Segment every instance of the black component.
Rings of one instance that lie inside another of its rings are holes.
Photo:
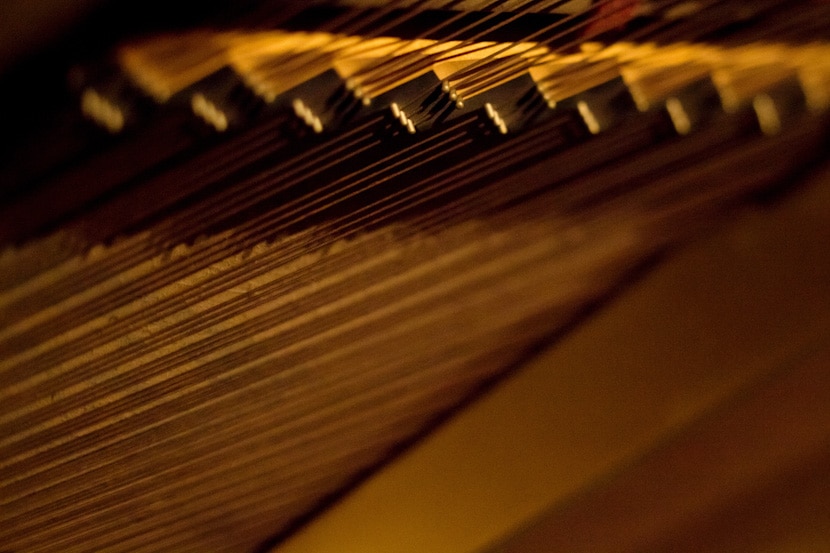
[[[330,69],[280,95],[269,108],[269,110],[292,110],[300,124],[296,127],[301,134],[318,133],[339,127],[353,119],[365,106],[352,92],[348,90],[344,81],[335,70]]]
[[[717,89],[709,76],[690,83],[665,100],[665,107],[677,131],[681,134],[686,134],[701,127],[723,113],[721,100]]]
[[[261,114],[265,106],[264,102],[251,91],[231,68],[225,67],[171,97],[167,103],[180,105],[185,108],[194,111],[194,98],[200,95],[223,113],[227,119],[228,129],[239,128],[250,122]]]
[[[604,131],[618,124],[622,121],[637,113],[636,105],[627,86],[620,76],[595,87],[591,88],[562,101],[557,105],[557,109],[575,110],[580,114],[590,132],[594,134]]]

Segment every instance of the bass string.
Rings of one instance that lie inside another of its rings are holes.
[[[274,232],[274,230],[278,230],[279,227],[279,225],[277,229],[271,229],[271,232]],[[150,283],[154,285],[159,284],[157,283]],[[266,217],[266,222],[268,219],[268,217]],[[272,227],[274,226],[272,225],[271,225]],[[371,180],[370,178],[369,180]],[[194,261],[196,261],[195,259]],[[279,219],[278,220],[279,222]]]
[[[519,76],[551,55],[568,51],[584,42],[584,38],[577,38],[545,52],[528,57],[513,56],[502,63],[486,69],[486,64],[494,61],[495,53],[456,73],[446,79],[450,83],[460,81],[455,85],[460,97],[462,89],[467,96],[475,95],[501,82]],[[528,52],[534,48],[543,47],[548,48],[560,39],[629,7],[623,5],[618,7],[610,13],[597,13],[574,23],[563,21],[561,25],[553,26],[531,34],[524,40],[529,41],[562,27],[568,26],[566,30],[526,48]],[[595,10],[617,0],[602,0],[594,5]],[[502,48],[502,52],[519,45],[515,43]],[[569,21],[577,16],[569,16]]]
[[[249,278],[252,276],[246,271],[246,272],[247,277],[245,278]],[[303,253],[301,252],[296,252],[299,253]],[[181,298],[184,299],[186,300],[186,298]],[[440,186],[440,182],[439,185],[437,186]],[[375,184],[371,185],[374,186],[374,185]],[[391,214],[389,215],[394,215],[392,214]],[[281,255],[280,257],[282,257]]]
[[[307,171],[319,161],[319,154],[323,152],[338,155],[352,147],[354,143],[351,139],[355,136],[362,136],[362,132],[372,125],[374,121],[370,121],[359,127],[350,129],[345,133],[339,135],[332,141],[321,143],[304,151],[300,157],[284,161],[275,167],[269,174],[278,174],[283,170],[296,165],[303,160],[308,161],[300,167],[299,171]],[[133,241],[127,249],[119,249],[118,255],[111,259],[107,257],[101,259],[101,265],[96,263],[96,269],[101,278],[106,278],[123,266],[122,263],[133,265],[156,254],[155,245],[143,241]],[[77,282],[71,274],[60,281],[50,288],[50,294],[56,300],[63,295],[59,293],[63,287],[61,284],[68,285],[64,292],[73,293],[77,287]],[[167,222],[172,224],[171,229],[187,225],[189,218],[193,216],[193,210],[185,212]],[[238,193],[238,189],[233,192],[223,191],[218,199],[214,204],[220,210],[224,202]],[[267,182],[258,186],[247,189],[248,192],[260,193],[269,186]],[[222,156],[226,160],[233,159],[237,156]],[[211,215],[221,214],[221,211],[212,211]],[[222,179],[226,176],[222,171]],[[266,141],[269,135],[265,133]],[[24,307],[27,302],[23,300]]]
[[[422,71],[440,61],[450,61],[459,56],[469,54],[471,46],[475,46],[478,40],[490,33],[514,22],[520,18],[529,14],[537,12],[541,4],[532,0],[521,9],[517,11],[510,11],[511,15],[495,25],[487,27],[470,37],[465,38],[448,51],[442,51],[429,55],[430,46],[417,50],[412,54],[423,54],[420,58],[413,55],[414,59],[398,63],[406,64],[391,71],[389,67],[384,67],[382,62],[367,71],[368,88],[386,90],[391,84],[401,80],[407,73],[411,74]],[[496,11],[482,20],[458,32],[451,34],[449,38],[453,39],[464,35],[493,18],[501,16]],[[571,0],[553,0],[550,4],[544,6],[545,12],[552,11]],[[480,45],[479,49],[491,48],[491,44]]]
[[[391,57],[390,59],[381,60],[374,64],[355,73],[352,77],[365,77],[369,78],[376,73],[382,73],[387,74],[392,71],[398,71],[401,61]],[[486,25],[490,20],[501,16],[500,12],[494,11],[480,19],[441,38],[442,42],[452,41],[478,27]],[[510,0],[494,0],[484,6],[483,10],[491,10],[504,4]],[[525,14],[527,9],[533,9],[539,0],[523,0],[523,8],[521,15]],[[434,45],[429,45],[407,53],[409,54],[425,54],[434,49]],[[461,13],[432,29],[440,29],[465,14]],[[456,48],[460,48],[472,44],[475,40],[465,39]],[[490,33],[504,25],[488,27]],[[554,3],[562,3],[562,0],[558,0]],[[429,31],[423,35],[429,36]],[[401,49],[406,48],[403,44]]]
[[[444,82],[444,87],[447,92],[451,92],[453,81],[472,75],[478,75],[484,66],[497,60],[497,56],[505,55],[523,44],[526,52],[537,48],[546,47],[545,42],[533,42],[533,39],[560,28],[567,27],[567,34],[584,25],[570,23],[576,18],[583,17],[582,13],[568,15],[564,19],[536,31],[524,37],[521,42],[513,42],[507,43],[500,48],[450,75]],[[526,67],[527,63],[518,52],[501,63],[510,68],[499,72],[498,80],[502,80],[505,74],[509,74],[511,71],[515,72],[517,67]],[[407,105],[407,109],[417,108],[432,92],[427,90]],[[604,4],[616,0],[600,0],[593,5],[591,9],[596,9]],[[547,57],[551,53],[547,51],[539,57]],[[565,35],[561,34],[548,41],[550,42]],[[577,45],[583,41],[577,40],[573,44]],[[516,72],[520,75],[524,70]],[[554,5],[560,4],[561,0]]]
[[[330,31],[335,35],[330,38],[330,44],[334,44],[344,36],[381,37],[383,32],[405,24],[419,14],[429,9],[443,8],[448,9],[465,0],[452,0],[445,2],[438,0],[420,0],[412,6],[407,6],[404,14],[396,17],[382,25],[376,24],[398,9],[398,4],[405,5],[409,0],[397,0],[374,14],[363,14],[363,18],[350,28],[337,29]],[[289,56],[286,60],[274,61],[269,65],[278,73],[285,70],[285,63],[293,67],[300,66],[310,63],[325,62],[329,61],[329,56],[315,52],[304,52],[293,58]],[[352,56],[367,55],[371,57],[372,52],[383,48],[371,46],[362,49],[358,47],[347,47],[347,55]],[[406,47],[409,41],[402,41],[401,45],[396,48],[389,56]],[[496,0],[497,4],[508,0]],[[360,20],[360,15],[355,17]]]
[[[217,150],[210,150],[210,154],[188,159],[183,167],[178,165],[174,171],[154,172],[149,182],[158,188],[168,183],[171,188],[180,184],[182,175],[192,175],[191,181],[207,181],[207,173],[213,173],[220,179],[227,179],[231,166],[243,167],[258,158],[249,156],[252,150],[257,151],[263,147],[272,148],[285,146],[287,139],[274,140],[273,132],[288,119],[287,115],[280,115],[250,132],[220,144]],[[96,258],[93,271],[87,263],[83,265],[88,277],[80,282],[76,277],[76,273],[71,272],[56,281],[50,282],[48,288],[37,287],[32,290],[27,298],[9,308],[9,315],[15,317],[27,313],[31,307],[49,305],[61,298],[103,281],[122,269],[122,263],[133,264],[157,253],[157,244],[151,240],[115,239],[108,237],[109,247],[113,254]],[[86,236],[85,226],[94,224],[81,219],[68,227],[67,234]],[[129,186],[135,187],[149,183],[140,179]],[[129,227],[120,231],[123,236],[129,236],[131,232]],[[14,292],[14,288],[1,293]],[[49,271],[63,269],[59,266]],[[241,146],[236,142],[240,138]],[[85,253],[77,251],[76,255]]]
[[[92,316],[107,305],[117,304],[128,299],[131,295],[143,293],[151,289],[161,286],[165,280],[179,278],[188,272],[188,269],[176,266],[174,270],[175,275],[169,275],[164,271],[159,271],[147,277],[139,284],[127,286],[114,297],[109,295],[103,303],[98,302],[98,307],[93,304],[86,304],[79,319],[85,319]],[[262,225],[271,226],[271,232],[278,232],[280,228],[288,226],[282,217],[274,220],[272,215],[267,214],[248,221],[239,228],[237,233],[234,237],[234,244],[239,248],[250,247],[266,238],[262,232]],[[228,243],[220,242],[206,249],[201,249],[188,258],[188,263],[195,266],[205,265],[221,257],[220,251]],[[285,183],[285,187],[294,186],[306,181],[301,178],[297,178]],[[247,243],[247,247],[239,243]],[[459,133],[461,137],[465,133]],[[447,132],[453,130],[448,128]],[[246,228],[251,230],[246,232]]]
[[[448,79],[450,81],[466,77],[478,72],[480,66],[513,49],[519,45],[525,43],[525,47],[529,50],[552,42],[564,35],[556,35],[550,38],[546,41],[536,42],[536,39],[558,29],[565,28],[567,33],[570,33],[586,24],[587,23],[578,21],[574,25],[573,21],[585,16],[584,12],[575,14],[570,14],[561,20],[550,25],[537,30],[517,41],[506,43],[499,49],[485,57],[451,75]],[[615,0],[599,0],[592,3],[591,11],[595,11],[603,5],[617,1]],[[598,18],[602,16],[596,15],[592,18]],[[577,41],[568,46],[582,42]]]
[[[429,44],[400,56],[400,52],[411,46],[411,41],[402,41],[391,53],[376,56],[382,58],[377,62],[359,70],[350,76],[349,81],[367,81],[360,88],[373,89],[380,87],[388,88],[389,84],[401,80],[401,76],[426,69],[430,66],[434,57],[428,55],[428,51],[435,48],[435,44]],[[446,41],[485,24],[489,20],[499,16],[498,11],[484,16],[483,18],[460,29],[441,40]],[[347,57],[365,56],[372,57],[372,51],[378,51],[381,47],[374,48],[370,46],[364,49],[347,47],[341,54]],[[433,31],[444,27],[466,14],[460,13],[432,28]],[[279,72],[283,70],[280,63],[275,61],[271,65],[274,71],[270,78],[279,78]],[[509,0],[494,0],[487,4],[485,9],[491,9],[503,4]],[[385,28],[373,30],[371,36],[380,36],[383,30],[391,29],[393,24]],[[525,4],[532,6],[536,0],[524,0]],[[429,31],[425,31],[421,37],[428,36]],[[569,0],[556,0],[560,4]],[[403,20],[415,16],[414,15],[403,17]],[[300,64],[305,63],[308,59],[302,59]],[[461,0],[452,0],[450,6],[456,2]],[[337,53],[332,53],[333,58],[337,57]],[[491,32],[495,28],[491,27],[487,32]],[[402,24],[406,21],[400,21],[395,24]],[[372,81],[380,81],[377,85]],[[472,40],[466,42],[472,45]]]
[[[546,58],[552,54],[559,54],[570,51],[585,41],[582,37],[553,48],[548,52],[523,59],[516,58],[498,69],[495,73],[478,73],[475,66],[468,67],[449,77],[448,81],[466,78],[463,86],[473,89],[474,93],[492,86],[499,81],[509,78],[512,73],[521,73],[532,67],[545,63]],[[557,41],[580,29],[602,20],[622,11],[629,9],[628,5],[622,4],[610,12],[596,13],[582,21],[578,21],[572,24],[563,21],[563,25],[568,25],[566,31],[547,38],[538,43],[541,46],[551,47]],[[667,23],[658,21],[645,28],[641,32],[641,36],[646,36]],[[556,28],[549,28],[526,37],[525,41],[530,41],[543,33],[547,33]],[[617,0],[602,0],[594,5],[595,10],[610,2]],[[684,0],[671,0],[670,5],[680,5]],[[491,60],[487,58],[476,63],[481,65]],[[715,0],[710,6],[723,1]],[[506,50],[510,46],[506,46],[501,50]],[[567,19],[574,19],[573,15]]]

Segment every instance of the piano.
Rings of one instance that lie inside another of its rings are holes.
[[[27,40],[0,39],[7,144],[0,161],[0,552],[293,552],[820,551],[830,547],[830,167],[827,162],[830,97],[830,4],[821,1],[741,0],[250,0],[243,2],[40,3],[2,8]]]

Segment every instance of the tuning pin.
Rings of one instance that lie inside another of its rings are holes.
[[[342,79],[334,69],[326,71],[279,95],[269,107],[268,110],[290,110],[304,125],[316,134],[322,133],[324,129],[336,128],[347,123],[363,108],[372,102],[355,79]]]
[[[400,107],[395,101],[390,106],[390,110],[393,117],[401,126],[405,130],[410,134],[413,134],[417,131],[414,123]]]
[[[75,68],[68,77],[70,86],[76,90],[78,95],[78,108],[85,118],[110,134],[117,134],[122,132],[133,123],[143,118],[153,109],[154,103],[117,68],[107,66],[94,69]]]
[[[427,72],[413,79],[406,81],[373,99],[373,105],[377,110],[379,106],[388,106],[391,117],[407,134],[414,134],[419,131],[427,129],[438,121],[444,120],[452,107],[447,105],[447,96],[442,92],[443,84],[432,72]],[[422,98],[424,89],[431,91],[426,98]],[[401,106],[407,106],[406,110]]]
[[[767,135],[774,135],[780,132],[785,125],[792,122],[807,110],[808,102],[801,84],[796,77],[791,76],[755,95],[752,100],[752,107],[757,119],[760,130]]]
[[[83,92],[80,99],[80,108],[84,116],[91,120],[112,134],[118,133],[123,130],[125,122],[125,115],[121,108],[112,100],[99,93],[95,88],[87,87]]]
[[[480,110],[487,121],[498,133],[504,135],[511,131],[518,129],[535,121],[549,113],[548,103],[544,99],[535,83],[527,72],[517,77],[465,100],[464,109],[469,110]]]
[[[260,114],[265,105],[264,100],[245,84],[237,74],[228,68],[224,68],[194,83],[168,99],[165,104],[186,106],[202,122],[212,131],[221,133],[242,125]]]
[[[720,102],[718,92],[711,79],[705,77],[687,85],[676,91],[664,101],[666,111],[677,133],[681,135],[685,135],[690,133],[716,114],[723,112]]]
[[[224,132],[228,127],[228,120],[227,115],[212,102],[205,97],[202,93],[193,93],[191,101],[191,106],[193,113],[199,117],[208,124],[212,126],[217,132]]]
[[[292,103],[292,107],[296,116],[307,126],[312,129],[315,133],[320,134],[323,130],[323,126],[320,117],[314,113],[312,109],[307,106],[301,99],[295,98]]]
[[[485,112],[488,118],[496,129],[502,134],[507,134],[508,130],[506,124],[492,104],[489,102],[485,104]]]
[[[588,131],[592,134],[598,134],[617,124],[620,120],[637,111],[634,101],[622,78],[618,77],[596,87],[584,91],[559,103],[561,107],[573,109],[578,113]]]

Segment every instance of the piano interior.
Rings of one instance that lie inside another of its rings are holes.
[[[725,551],[743,553],[830,551],[830,51],[830,2],[816,0],[272,0],[8,2],[0,10],[1,127],[7,138],[0,159],[0,552],[475,553]]]

